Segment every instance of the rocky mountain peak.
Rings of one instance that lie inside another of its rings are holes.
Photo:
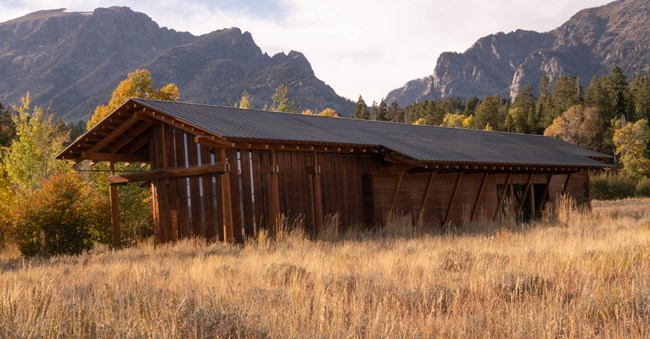
[[[35,105],[52,105],[56,113],[67,120],[87,118],[99,104],[105,103],[116,86],[130,72],[138,68],[148,68],[159,86],[171,82],[179,86],[182,100],[211,104],[232,105],[238,101],[244,91],[250,92],[255,107],[262,108],[280,83],[292,84],[291,93],[298,98],[302,107],[316,110],[331,107],[344,114],[353,111],[353,103],[339,96],[328,86],[316,78],[307,59],[302,53],[294,51],[273,58],[262,52],[250,33],[235,27],[218,30],[198,36],[161,27],[146,14],[134,11],[127,7],[98,8],[91,12],[72,12],[62,9],[39,11],[0,24],[0,102],[6,105],[19,103],[20,97],[29,91]]]
[[[564,73],[578,76],[585,86],[593,75],[605,73],[615,66],[620,66],[629,77],[639,73],[643,74],[650,71],[650,20],[650,0],[619,0],[604,6],[582,10],[558,28],[544,33],[522,30],[506,33],[501,32],[481,38],[463,53],[442,53],[438,59],[433,74],[418,80],[409,81],[404,87],[391,91],[387,96],[388,101],[396,101],[401,105],[431,98],[499,95],[515,97],[526,84],[537,85],[542,76],[547,75],[552,81]]]

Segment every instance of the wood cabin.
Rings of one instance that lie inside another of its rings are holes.
[[[508,206],[523,219],[538,217],[544,204],[563,194],[571,196],[579,203],[589,203],[589,171],[604,169],[609,156],[543,136],[484,131],[271,112],[156,100],[130,99],[58,155],[61,159],[115,162],[148,163],[151,168],[142,172],[113,174],[109,176],[114,246],[121,246],[117,186],[132,183],[151,185],[155,241],[159,243],[197,236],[231,242],[240,241],[264,228],[272,233],[278,230],[281,215],[291,218],[301,216],[307,231],[315,234],[322,228],[324,216],[338,214],[342,225],[381,225],[388,211],[411,212],[417,222],[438,226],[459,225],[468,221],[498,219]]]

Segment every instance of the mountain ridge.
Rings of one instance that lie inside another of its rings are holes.
[[[480,38],[463,53],[445,52],[438,57],[433,74],[409,81],[403,86],[390,91],[385,98],[387,102],[395,101],[401,105],[423,100],[450,97],[462,97],[498,95],[513,98],[527,83],[536,86],[543,75],[548,75],[552,81],[565,74],[577,75],[584,87],[594,75],[606,73],[615,66],[621,67],[628,76],[650,71],[650,20],[650,3],[646,0],[618,0],[603,6],[581,10],[575,14],[566,22],[555,29],[547,32],[517,30],[507,33],[500,32]]]
[[[45,106],[51,103],[56,114],[66,120],[87,119],[97,105],[107,102],[113,89],[130,72],[139,68],[149,69],[157,86],[172,82],[178,85],[181,93],[181,100],[202,103],[232,106],[238,102],[244,90],[253,97],[253,104],[260,107],[270,102],[270,96],[279,84],[286,83],[291,85],[291,96],[297,98],[302,108],[321,109],[331,107],[342,113],[351,113],[354,107],[353,102],[337,95],[331,87],[316,78],[307,59],[300,52],[280,53],[270,57],[256,45],[251,34],[236,28],[218,30],[198,36],[161,27],[146,14],[134,11],[127,7],[98,8],[91,12],[70,12],[63,9],[37,11],[24,16],[0,23],[0,102],[7,104],[17,103],[26,92],[30,92],[33,104]]]

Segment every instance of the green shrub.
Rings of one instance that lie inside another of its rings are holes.
[[[642,177],[638,180],[635,191],[637,196],[648,197],[650,197],[650,178],[648,177]]]
[[[92,234],[105,233],[109,228],[105,225],[109,219],[105,204],[99,194],[90,188],[74,173],[56,175],[43,181],[40,189],[34,192],[22,195],[18,198],[13,211],[14,218],[14,237],[23,256],[49,256],[63,254],[79,254],[92,247],[93,239]]]
[[[624,172],[612,174],[606,173],[595,175],[590,179],[592,191],[593,199],[606,200],[618,199],[635,196],[635,192],[636,180],[625,173]]]

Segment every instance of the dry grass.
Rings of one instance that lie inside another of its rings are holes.
[[[535,225],[472,225],[454,232],[434,234],[402,224],[402,219],[377,234],[342,234],[344,240],[332,241],[337,228],[331,225],[323,241],[307,241],[299,232],[286,235],[278,242],[263,237],[239,247],[190,241],[156,248],[149,244],[113,253],[102,246],[85,255],[26,261],[6,253],[0,259],[0,337],[101,337],[155,337],[159,338],[238,337],[310,338],[319,337],[499,337],[522,338],[587,337],[650,337],[650,199],[632,199],[613,202],[594,202],[592,212],[576,211],[569,205],[560,208],[557,218]]]

